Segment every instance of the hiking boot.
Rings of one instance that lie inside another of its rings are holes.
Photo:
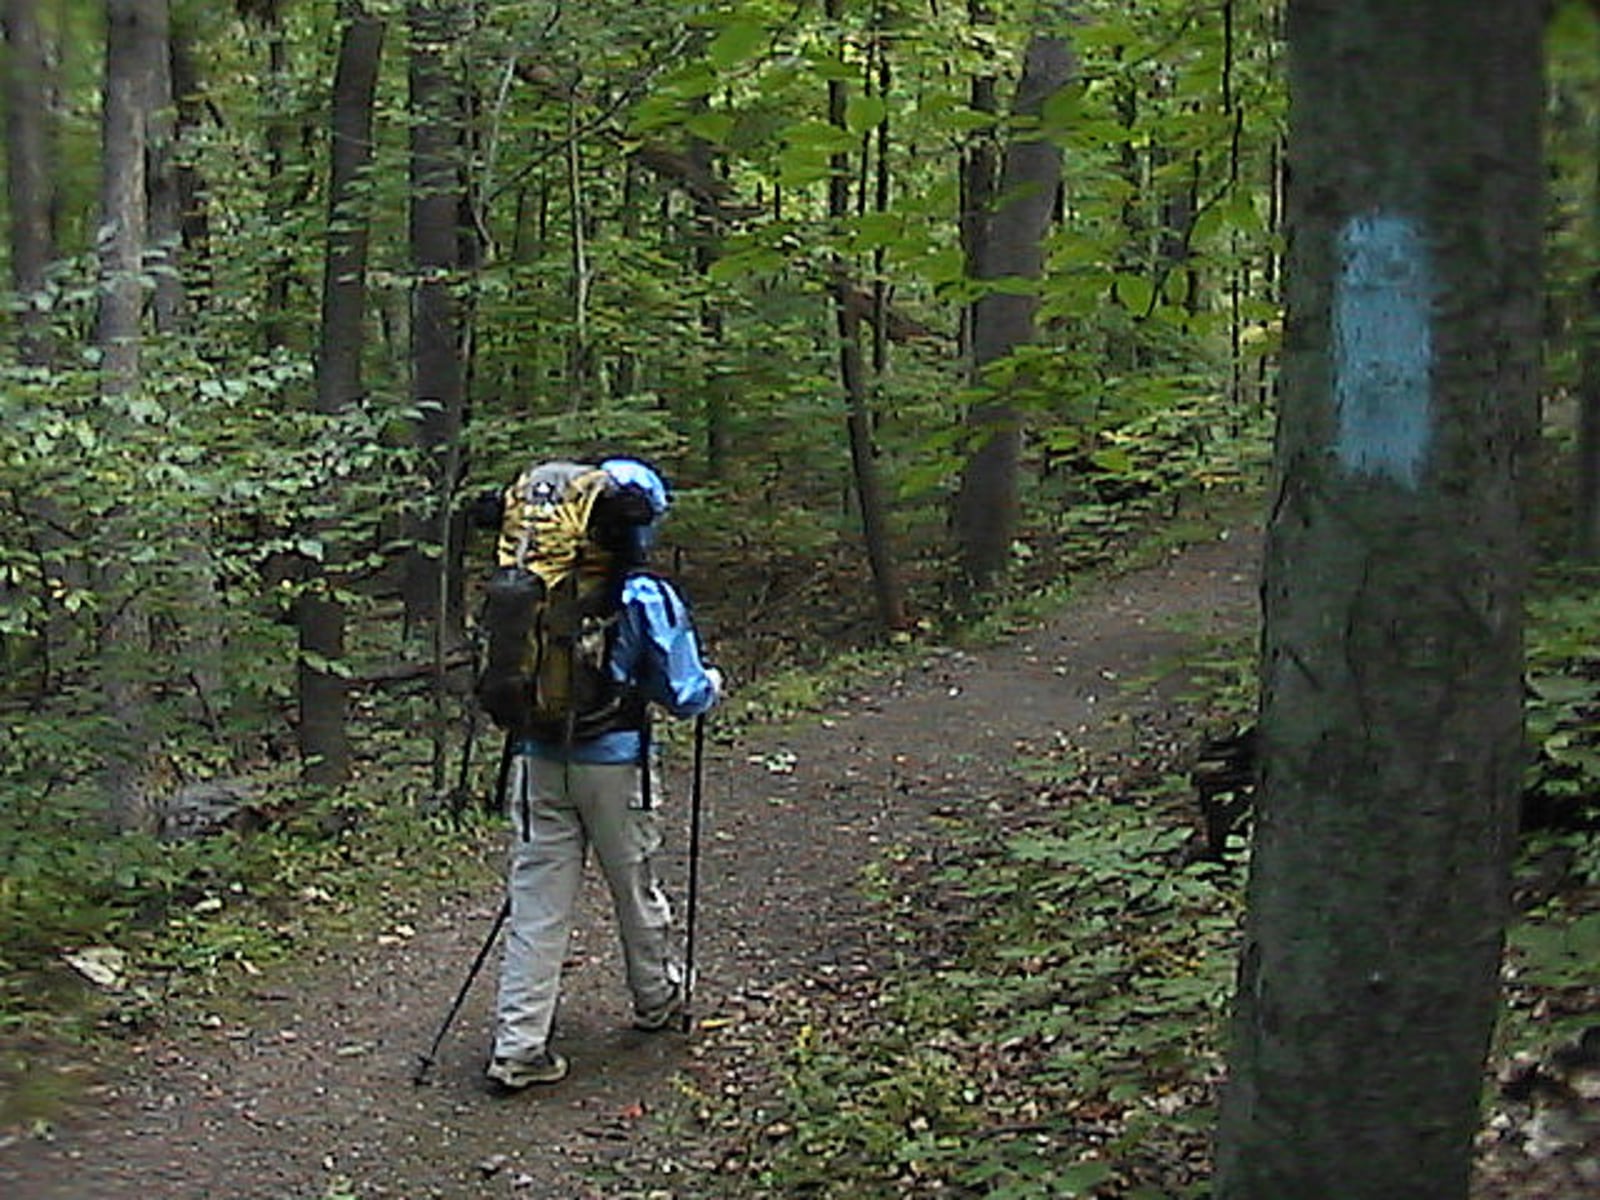
[[[660,1004],[643,1009],[637,1009],[633,1023],[633,1028],[640,1031],[655,1032],[667,1029],[683,1011],[684,1001],[681,985],[675,984],[666,998]]]
[[[552,1084],[560,1081],[568,1075],[570,1064],[565,1057],[547,1049],[540,1055],[531,1059],[494,1058],[486,1071],[487,1078],[498,1087],[510,1091],[519,1091],[533,1084]]]

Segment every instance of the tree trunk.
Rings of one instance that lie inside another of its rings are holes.
[[[463,529],[450,529],[457,476],[464,403],[462,364],[463,338],[457,291],[460,286],[459,219],[463,209],[460,94],[445,60],[454,34],[451,13],[425,0],[414,0],[407,11],[410,28],[411,192],[409,227],[415,276],[411,309],[412,401],[417,410],[416,437],[428,469],[432,503],[412,528],[416,539],[432,549],[415,548],[407,555],[404,594],[408,630],[453,641],[463,629],[461,583],[438,548],[460,543]]]
[[[102,122],[102,162],[99,247],[100,299],[96,318],[95,341],[101,355],[102,393],[120,396],[132,391],[139,382],[140,318],[144,300],[143,257],[148,241],[147,166],[149,139],[147,74],[155,57],[151,42],[165,55],[165,6],[157,0],[107,0],[107,31]]]
[[[185,295],[180,271],[182,206],[177,141],[178,127],[173,84],[172,65],[176,42],[169,19],[164,22],[159,49],[151,56],[144,85],[149,91],[147,100],[146,189],[148,221],[148,249],[146,260],[151,280],[151,312],[153,328],[158,335],[176,333],[184,322]]]
[[[1541,294],[1541,18],[1539,8],[1511,0],[1472,5],[1366,0],[1337,5],[1291,0],[1288,312],[1274,503],[1266,557],[1261,726],[1262,773],[1228,1087],[1221,1114],[1216,1192],[1218,1200],[1375,1200],[1466,1197],[1497,983],[1523,753],[1521,633],[1526,547],[1519,481],[1535,430]]]
[[[1004,394],[1023,381],[996,383],[996,398],[976,408],[968,418],[978,444],[966,466],[955,504],[954,522],[966,587],[980,590],[1005,571],[1018,519],[1018,479],[1022,441],[1022,417]],[[1039,279],[1043,265],[1043,246],[1061,181],[1061,150],[1046,138],[1029,135],[1025,129],[1010,138],[1004,153],[998,200],[980,240],[976,275],[980,280]],[[1000,288],[980,297],[974,313],[972,356],[974,375],[983,381],[987,369],[1033,339],[1038,297],[1032,288],[1020,293]],[[1038,34],[1031,39],[1013,107],[1015,117],[1037,119],[1045,103],[1066,84],[1074,68],[1070,44],[1058,36]]]
[[[417,438],[426,462],[433,504],[416,532],[436,553],[413,548],[408,556],[405,596],[408,628],[429,635],[435,669],[432,681],[433,738],[432,779],[435,794],[444,792],[448,733],[444,661],[450,649],[464,639],[464,593],[460,571],[466,522],[453,501],[463,472],[464,372],[465,341],[460,298],[462,275],[461,217],[468,212],[463,183],[465,97],[446,59],[458,31],[451,7],[436,0],[413,0],[408,9],[410,32],[411,180],[410,237],[415,273],[411,326],[413,402],[418,409]]]
[[[872,439],[872,426],[862,350],[860,314],[851,302],[852,285],[842,261],[835,257],[831,289],[836,311],[841,382],[847,405],[847,427],[857,498],[860,504],[865,546],[873,578],[880,620],[886,629],[902,629],[908,624],[903,591],[889,533],[887,505],[879,478]],[[849,215],[849,155],[836,153],[832,159],[829,181],[829,215],[836,223]],[[847,87],[841,79],[831,79],[828,84],[830,121],[838,128],[846,128]],[[843,14],[844,0],[827,0],[827,16],[836,22]]]
[[[266,71],[261,86],[263,106],[266,112],[265,145],[265,210],[269,221],[276,225],[287,223],[290,207],[288,168],[290,124],[287,113],[291,79],[288,55],[288,39],[282,15],[281,0],[268,0],[259,6],[259,16],[267,43]],[[290,244],[272,247],[263,266],[265,277],[265,298],[262,321],[263,344],[269,352],[288,346],[288,311],[294,251]]]
[[[963,151],[960,180],[961,199],[958,228],[967,273],[974,278],[978,277],[996,189],[999,164],[997,128],[990,127],[976,130]],[[993,74],[974,76],[971,82],[969,103],[972,111],[993,117],[998,115],[997,79]],[[976,305],[964,305],[960,317],[959,351],[966,361],[971,361]],[[994,17],[982,0],[968,0],[968,18],[975,31],[984,30],[992,38]]]
[[[564,149],[570,234],[571,288],[571,328],[567,350],[568,409],[575,413],[581,411],[595,399],[594,354],[589,326],[592,286],[594,278],[588,243],[589,217],[583,167],[582,144],[578,126],[578,98],[573,94],[566,99],[567,128]]]
[[[125,427],[125,405],[141,387],[141,317],[146,291],[144,257],[149,241],[148,161],[161,111],[159,80],[166,78],[168,12],[165,0],[108,0],[102,115],[102,163],[99,249],[100,295],[94,338],[100,357],[103,435],[115,445]],[[149,822],[143,783],[152,741],[149,708],[150,623],[136,578],[122,560],[108,557],[100,565],[94,583],[101,609],[99,661],[108,732],[105,742],[104,789],[112,822],[125,829],[145,828]],[[130,546],[140,541],[129,511],[121,507],[109,516],[100,531],[107,545]]]
[[[1590,277],[1583,324],[1580,333],[1580,376],[1576,390],[1578,434],[1573,473],[1575,488],[1573,524],[1573,554],[1578,561],[1591,564],[1600,561],[1600,271]]]
[[[330,212],[323,291],[320,347],[317,360],[315,407],[320,414],[337,415],[361,397],[368,238],[366,187],[363,177],[371,160],[374,96],[385,26],[382,20],[367,13],[360,0],[345,0],[340,9],[345,25],[341,38],[331,114]],[[345,612],[332,587],[338,560],[336,537],[324,538],[329,558],[323,564],[311,563],[306,588],[297,608],[301,657],[298,670],[299,740],[306,780],[316,786],[334,786],[349,778],[350,754],[347,725],[348,689],[339,672],[344,651]]]
[[[1577,390],[1578,434],[1574,473],[1575,489],[1573,540],[1573,554],[1580,562],[1591,563],[1600,561],[1600,270],[1591,275],[1579,337],[1581,370]],[[1600,227],[1600,157],[1598,157],[1590,200],[1592,230]]]
[[[888,40],[883,31],[877,30],[872,44],[877,57],[876,80],[878,91],[884,102],[884,115],[878,124],[873,139],[875,151],[873,208],[876,213],[885,216],[891,212],[893,174],[891,153],[893,144],[889,114],[893,77]],[[890,339],[888,335],[889,294],[887,247],[878,246],[873,255],[872,308],[872,364],[874,375],[881,379],[890,371]]]
[[[736,383],[723,368],[724,315],[710,287],[701,302],[699,328],[706,345],[706,359],[709,369],[703,384],[704,442],[706,478],[714,482],[726,482],[730,450],[728,426]],[[720,257],[722,224],[705,206],[697,206],[696,214],[691,220],[691,233],[696,271],[703,278],[707,277]],[[700,138],[691,138],[687,156],[696,175],[708,179],[717,178],[711,145]],[[696,111],[704,111],[703,98],[696,106]]]
[[[27,365],[46,365],[51,358],[46,291],[47,270],[56,257],[52,212],[54,194],[49,149],[48,65],[37,17],[37,0],[6,0],[0,14],[4,27],[8,62],[3,81],[12,281],[18,304],[16,321],[18,360]]]
[[[192,307],[208,305],[212,297],[213,278],[207,186],[191,156],[180,153],[174,170],[178,215],[177,241],[181,249],[184,274],[184,302]],[[187,143],[193,143],[205,118],[204,86],[191,22],[174,22],[171,40],[171,89],[176,118],[176,144],[181,149]]]
[[[148,78],[149,143],[146,152],[150,251],[145,258],[152,278],[150,312],[154,334],[168,338],[184,333],[192,323],[187,283],[191,251],[204,256],[205,238],[188,236],[204,226],[203,218],[196,226],[199,183],[193,164],[185,162],[181,144],[186,132],[196,128],[200,83],[189,26],[171,19],[163,44],[153,50],[152,68]],[[183,577],[183,613],[162,616],[154,622],[157,655],[171,658],[179,651],[198,704],[197,718],[213,722],[225,707],[223,652],[226,622],[216,584],[217,573],[209,514],[186,521],[173,538],[174,564]]]

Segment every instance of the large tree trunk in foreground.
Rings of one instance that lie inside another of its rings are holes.
[[[1486,1052],[1497,1009],[1497,984],[1522,756],[1520,677],[1525,538],[1518,483],[1534,428],[1540,319],[1540,8],[1513,0],[1476,4],[1363,0],[1341,5],[1291,1],[1291,178],[1287,332],[1274,507],[1266,561],[1261,784],[1229,1083],[1222,1110],[1216,1195],[1221,1200],[1377,1200],[1466,1197]]]

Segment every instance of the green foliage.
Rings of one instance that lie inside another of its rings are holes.
[[[293,780],[279,779],[270,799],[299,815],[248,835],[219,830],[203,837],[163,838],[141,833],[106,834],[103,813],[54,793],[33,812],[0,811],[0,1011],[4,1024],[73,1016],[83,1033],[96,1024],[126,1025],[146,1021],[162,1006],[206,998],[228,977],[252,976],[263,966],[320,939],[380,929],[411,918],[415,894],[447,884],[489,887],[496,868],[479,856],[479,829],[430,818],[414,796],[415,775],[379,770],[359,793],[298,804]],[[126,959],[126,972],[92,990],[81,980],[67,988],[66,953],[81,947],[112,947]],[[481,771],[475,786],[489,786]]]
[[[1600,650],[1600,603],[1595,596],[1593,571],[1552,566],[1540,573],[1530,602],[1527,632],[1527,697],[1525,707],[1530,754],[1523,798],[1524,833],[1517,875],[1517,896],[1522,905],[1508,932],[1508,1001],[1500,1039],[1512,1049],[1537,1053],[1581,1033],[1591,1022],[1600,981],[1595,965],[1600,959],[1600,914],[1594,910],[1594,889],[1600,886]]]
[[[786,1056],[789,1085],[783,1122],[795,1128],[762,1165],[765,1185],[823,1196],[895,1196],[943,1190],[1010,1196],[1086,1196],[1114,1175],[1149,1179],[1164,1154],[1202,1134],[1209,1120],[1209,1082],[1217,1066],[1217,1034],[1229,984],[1240,899],[1217,868],[1181,865],[1179,850],[1188,832],[1167,826],[1148,802],[1116,803],[1067,783],[1052,790],[1054,816],[1021,823],[1013,813],[1004,822],[1018,832],[972,827],[958,837],[962,863],[908,894],[900,880],[884,879],[878,897],[909,937],[925,924],[917,913],[970,913],[959,929],[959,949],[932,970],[910,957],[882,978],[867,1019],[852,1019],[848,1036],[807,1024]]]
[[[1591,574],[1584,572],[1565,575],[1550,573],[1531,600],[1527,644],[1527,725],[1532,755],[1524,803],[1541,823],[1571,828],[1600,822],[1595,798],[1600,795],[1600,736],[1596,736],[1600,709],[1600,600],[1595,597]]]
[[[1584,344],[1594,337],[1591,283],[1597,265],[1596,248],[1598,235],[1595,160],[1600,113],[1594,101],[1600,36],[1591,7],[1575,0],[1554,5],[1548,33],[1548,98],[1545,130],[1549,165],[1546,274],[1548,320],[1545,370],[1552,393],[1579,385]]]
[[[1041,123],[1068,155],[1067,213],[1050,241],[1035,343],[974,383],[956,349],[964,309],[987,290],[1022,284],[969,279],[958,226],[963,158],[1020,130],[1004,106],[1043,8],[1001,5],[978,23],[962,5],[854,4],[840,20],[772,1],[566,6],[495,0],[450,47],[450,67],[471,91],[461,162],[476,263],[449,281],[470,322],[471,417],[463,437],[464,495],[501,484],[531,457],[622,447],[659,458],[680,492],[664,553],[680,551],[708,621],[737,619],[751,673],[772,675],[760,715],[808,709],[822,694],[782,673],[870,633],[829,285],[839,271],[867,291],[882,284],[895,326],[869,382],[874,450],[921,613],[937,613],[948,562],[944,513],[972,443],[962,426],[971,405],[1002,397],[1024,414],[1030,436],[1029,513],[1017,558],[1030,588],[1103,557],[1130,517],[1251,469],[1241,430],[1262,424],[1236,385],[1274,336],[1263,184],[1281,118],[1270,4],[1242,3],[1228,58],[1220,14],[1167,5],[1086,4],[1065,31],[1078,45],[1082,76]],[[7,760],[0,772],[1,956],[37,965],[67,944],[117,936],[151,912],[188,912],[238,871],[290,869],[249,863],[255,842],[226,838],[192,848],[106,832],[108,764],[133,764],[137,797],[153,809],[185,785],[222,776],[276,781],[292,751],[297,601],[309,591],[340,599],[352,619],[345,656],[308,664],[341,677],[410,652],[391,603],[398,565],[416,547],[408,522],[432,504],[430,474],[417,452],[407,357],[415,268],[408,260],[408,68],[395,4],[379,82],[373,165],[360,188],[372,216],[364,395],[336,417],[310,411],[323,255],[330,219],[325,188],[336,15],[331,5],[283,5],[279,29],[240,19],[229,6],[179,5],[175,26],[194,40],[199,118],[183,128],[179,155],[200,187],[180,266],[189,301],[184,332],[146,338],[140,389],[108,399],[96,371],[99,16],[77,3],[44,14],[63,52],[52,115],[60,254],[47,300],[56,356],[47,370],[0,352],[0,652]],[[363,695],[357,735],[364,754],[416,759],[425,701],[386,708]],[[141,729],[130,730],[106,708],[108,684],[138,691]],[[853,194],[842,219],[826,203],[842,155]],[[994,76],[1001,112],[972,107],[972,78]],[[828,119],[829,85],[847,88],[843,129]]]

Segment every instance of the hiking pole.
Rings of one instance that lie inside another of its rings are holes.
[[[685,1033],[691,1032],[693,1024],[692,1002],[695,979],[696,918],[698,901],[704,750],[707,716],[702,712],[696,716],[694,731],[687,899],[686,904],[686,932],[684,998],[682,1012],[682,1028]]]
[[[474,981],[481,969],[509,914],[511,902],[509,893],[500,906],[489,933],[471,965],[467,975],[456,995],[427,1052],[419,1056],[417,1067],[411,1081],[416,1085],[423,1084],[448,1030],[458,1013]]]

